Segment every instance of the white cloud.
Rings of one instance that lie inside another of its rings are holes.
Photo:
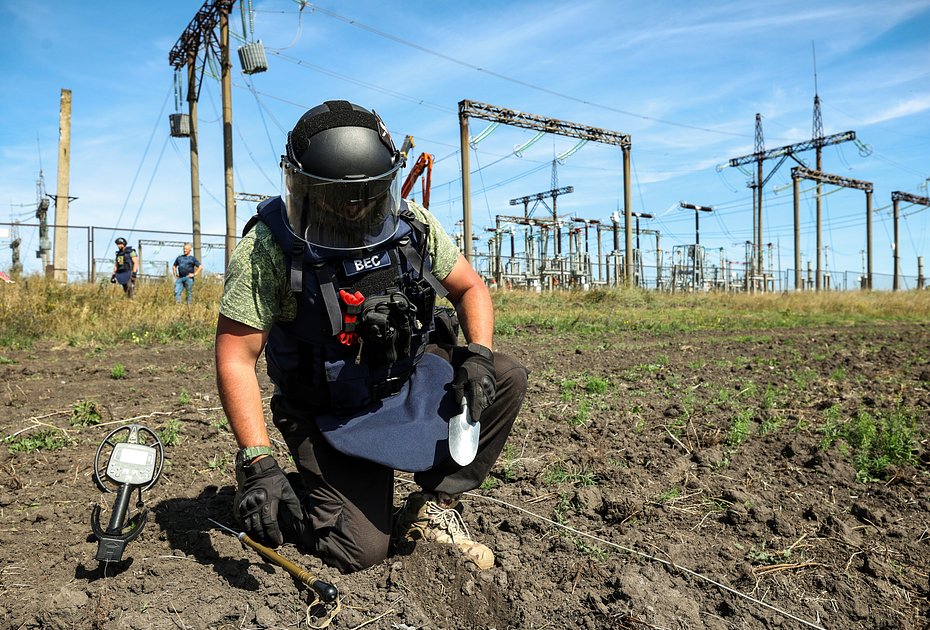
[[[930,94],[926,94],[900,101],[864,120],[863,124],[867,125],[885,122],[919,113],[930,109]]]

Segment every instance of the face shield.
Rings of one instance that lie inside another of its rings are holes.
[[[376,246],[392,237],[396,230],[401,197],[400,162],[384,174],[373,177],[352,176],[341,179],[330,179],[309,174],[301,170],[285,156],[282,160],[282,195],[291,229],[296,236],[313,245],[334,249],[357,249]]]

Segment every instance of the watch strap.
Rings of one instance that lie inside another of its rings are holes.
[[[273,455],[273,449],[269,446],[253,446],[240,449],[236,455],[236,466],[239,467],[247,465],[254,459],[262,455]]]
[[[467,346],[467,350],[472,353],[483,357],[486,359],[493,361],[493,354],[491,350],[485,346],[474,342],[470,342]]]

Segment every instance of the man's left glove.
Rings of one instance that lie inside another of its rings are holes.
[[[131,277],[132,280],[136,280],[137,276],[137,272],[132,272]]]
[[[491,350],[484,346],[470,342],[466,348],[468,355],[462,364],[457,368],[452,385],[460,401],[463,397],[467,399],[471,420],[477,422],[484,410],[494,402],[496,395],[496,373]]]
[[[286,508],[296,521],[300,522],[303,518],[300,503],[285,475],[273,457],[266,456],[252,464],[241,466],[238,472],[239,486],[234,509],[236,517],[242,524],[247,534],[264,544],[274,547],[280,546],[284,541],[278,521],[279,509]]]
[[[117,281],[116,274],[112,274],[110,279],[110,283],[116,283]]]

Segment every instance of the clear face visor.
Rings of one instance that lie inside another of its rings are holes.
[[[356,249],[375,246],[392,237],[396,230],[401,197],[400,164],[380,176],[334,180],[311,175],[299,169],[285,157],[282,161],[282,197],[291,229],[297,237],[311,244],[332,249]]]

